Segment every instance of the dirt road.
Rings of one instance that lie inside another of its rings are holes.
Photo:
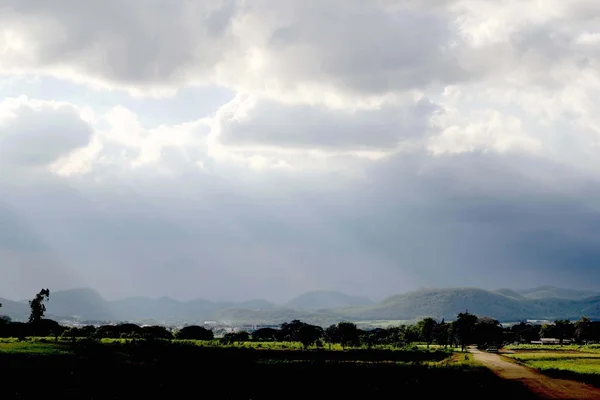
[[[492,370],[495,374],[504,379],[520,382],[541,399],[581,399],[600,400],[600,389],[579,382],[567,380],[550,378],[533,369],[522,366],[506,359],[498,355],[480,351],[476,349],[472,348],[470,350],[476,360],[480,362]]]

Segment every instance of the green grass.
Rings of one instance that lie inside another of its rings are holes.
[[[506,354],[506,356],[512,358],[525,365],[534,368],[547,375],[557,377],[577,380],[590,383],[596,385],[600,385],[600,354],[597,352],[590,352],[588,348],[583,351],[577,351],[573,350],[569,351],[561,350],[542,351],[538,350],[532,351],[524,351],[513,354]]]
[[[275,350],[303,350],[304,348],[302,344],[298,342],[239,342],[228,344],[216,339],[211,341],[189,340],[173,340],[172,343],[182,343],[193,344],[204,347],[235,348],[241,348]],[[28,337],[22,343],[51,343],[68,344],[72,343],[72,339],[65,337],[59,337],[57,342],[53,337]],[[427,346],[423,344],[412,344],[405,347],[401,347],[390,345],[382,345],[372,346],[371,348],[376,350],[399,351],[404,351],[414,349],[425,350]],[[119,339],[105,338],[100,341],[104,344],[127,343],[131,343],[134,339],[127,339],[123,338]],[[339,344],[330,345],[325,343],[322,349],[331,350],[342,351],[345,349]],[[0,344],[5,343],[20,343],[21,341],[16,338],[0,338]],[[443,346],[434,345],[430,345],[429,350],[432,351],[443,349]],[[446,350],[450,352],[456,350],[448,346]],[[77,338],[76,342],[88,339],[82,338]],[[367,349],[367,346],[362,346],[357,349]],[[316,346],[310,346],[309,349],[316,349]]]
[[[33,342],[28,342],[8,341],[6,342],[0,342],[0,353],[9,354],[20,354],[43,355],[52,355],[71,354],[71,352],[67,346],[53,343]]]
[[[39,354],[71,354],[74,345],[90,339],[79,338],[74,341],[70,338],[36,337],[31,337],[21,340],[14,338],[0,338],[0,353]],[[190,345],[210,349],[248,349],[281,352],[292,352],[304,350],[303,344],[296,342],[240,342],[229,344],[224,343],[219,340],[206,341],[192,340],[172,340],[173,345]],[[404,352],[412,352],[438,354],[442,352],[449,356],[456,350],[450,347],[446,349],[433,345],[428,349],[423,345],[411,345],[404,347],[399,347],[387,346],[374,346],[370,349],[364,346],[357,348],[346,348],[345,350],[368,352],[369,350],[382,351],[400,355]],[[132,343],[137,341],[132,339],[100,339],[100,343],[106,346]],[[333,351],[343,351],[342,345],[337,344],[331,345],[325,344],[322,350]],[[310,346],[309,350],[317,350],[317,346]]]
[[[595,353],[600,353],[600,345],[597,344],[593,345],[577,345],[575,344],[559,346],[561,345],[541,345],[521,344],[519,345],[511,345],[503,347],[507,350],[524,351],[561,351]]]
[[[467,352],[463,353],[456,352],[445,359],[438,362],[430,362],[424,363],[431,367],[436,367],[467,370],[476,369],[486,369],[484,365],[474,359],[473,355]]]

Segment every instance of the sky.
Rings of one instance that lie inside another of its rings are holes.
[[[418,288],[460,286],[525,288],[543,284],[599,290],[600,239],[600,3],[583,0],[135,0],[58,0],[0,0],[0,298],[26,299],[44,286],[56,290],[91,286],[108,299],[138,296],[244,301],[255,297],[282,302],[308,290],[336,290],[377,299]]]

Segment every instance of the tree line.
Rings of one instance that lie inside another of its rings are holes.
[[[458,346],[464,348],[470,344],[485,346],[499,346],[505,343],[527,343],[544,338],[555,338],[561,341],[568,339],[583,343],[600,341],[600,323],[583,317],[578,321],[558,320],[551,324],[533,324],[523,321],[509,327],[504,327],[497,320],[486,317],[479,317],[467,311],[459,314],[453,322],[437,321],[432,318],[425,318],[413,325],[403,325],[365,330],[359,328],[353,322],[341,322],[325,328],[296,320],[281,324],[279,329],[269,328],[262,328],[250,333],[245,331],[227,333],[219,340],[227,344],[252,341],[261,342],[299,342],[306,348],[311,346],[324,347],[338,344],[343,348],[385,346],[403,347],[412,343],[421,342],[429,347],[432,343],[443,347]],[[22,338],[36,336],[77,339],[83,338],[94,339],[171,340],[215,340],[214,334],[211,330],[201,326],[187,326],[175,331],[163,326],[141,326],[130,323],[123,323],[116,325],[69,327],[61,326],[58,322],[45,318],[46,308],[45,304],[51,295],[49,289],[43,289],[29,302],[30,316],[27,323],[15,322],[6,317],[0,317],[0,337],[11,337]]]

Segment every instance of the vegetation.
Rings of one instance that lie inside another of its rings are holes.
[[[185,397],[192,393],[199,396],[206,392],[228,399],[233,398],[272,399],[281,398],[281,388],[289,388],[294,398],[326,397],[335,398],[367,398],[395,393],[419,393],[425,398],[435,398],[447,395],[449,388],[460,387],[461,399],[482,399],[489,393],[523,399],[528,398],[521,388],[505,383],[488,371],[462,360],[449,357],[447,352],[416,350],[378,353],[371,350],[333,351],[262,351],[237,347],[213,348],[174,342],[140,340],[135,342],[106,344],[87,342],[69,345],[72,354],[39,354],[27,355],[17,352],[0,352],[0,366],[12,366],[3,370],[3,399],[32,399],[47,396],[50,387],[54,396],[73,398],[104,398],[119,399],[164,397],[169,398]],[[26,384],[31,376],[36,376],[36,385]],[[394,362],[379,362],[395,355]],[[340,384],[338,377],[344,377],[344,384]],[[48,348],[58,345],[47,343]],[[376,354],[386,355],[377,359]],[[277,382],[276,386],[265,383]]]
[[[600,350],[598,347],[590,348],[586,346],[582,346],[577,350],[571,350],[557,349],[549,350],[543,349],[527,350],[523,350],[517,353],[506,355],[521,363],[537,369],[546,374],[551,376],[577,380],[595,385],[600,387]]]
[[[58,393],[70,396],[125,398],[145,396],[166,396],[170,398],[198,389],[195,364],[202,370],[209,387],[217,387],[225,398],[237,397],[266,399],[280,397],[280,393],[261,383],[267,378],[294,388],[294,396],[372,397],[394,391],[419,391],[424,398],[444,396],[450,385],[462,387],[462,398],[481,398],[491,393],[525,399],[530,396],[518,386],[503,382],[473,360],[465,350],[468,345],[499,347],[508,343],[525,343],[505,347],[514,350],[513,359],[549,374],[574,378],[596,384],[600,381],[600,346],[586,343],[600,340],[600,323],[584,317],[575,322],[561,320],[541,325],[522,322],[505,328],[495,319],[478,316],[467,311],[458,313],[452,322],[427,317],[413,324],[401,324],[385,328],[361,329],[351,321],[338,322],[325,328],[296,319],[283,323],[277,328],[263,328],[250,332],[240,330],[228,332],[221,338],[215,338],[213,331],[203,326],[193,325],[175,329],[157,325],[145,326],[129,323],[95,326],[67,327],[45,317],[50,291],[44,288],[30,303],[30,317],[27,323],[0,318],[0,365],[5,393],[15,398],[38,398],[43,387],[60,382]],[[562,345],[537,347],[526,343],[548,337],[556,338]],[[25,378],[32,375],[41,376],[39,385],[25,385]],[[344,376],[349,384],[340,386],[332,376]],[[118,393],[107,392],[111,387],[123,387]],[[563,345],[567,341],[575,341],[578,345]],[[108,381],[111,385],[97,385]]]
[[[29,305],[31,311],[29,319],[29,323],[35,324],[40,322],[44,318],[46,311],[46,307],[44,303],[49,300],[50,293],[48,289],[42,289],[35,297],[33,300],[29,301]]]
[[[508,345],[504,347],[506,350],[524,352],[524,351],[539,352],[553,351],[558,352],[564,352],[566,353],[571,352],[592,353],[596,353],[600,354],[600,344],[591,344],[583,345],[579,344],[565,345],[548,345],[526,344],[519,344],[515,345]]]

